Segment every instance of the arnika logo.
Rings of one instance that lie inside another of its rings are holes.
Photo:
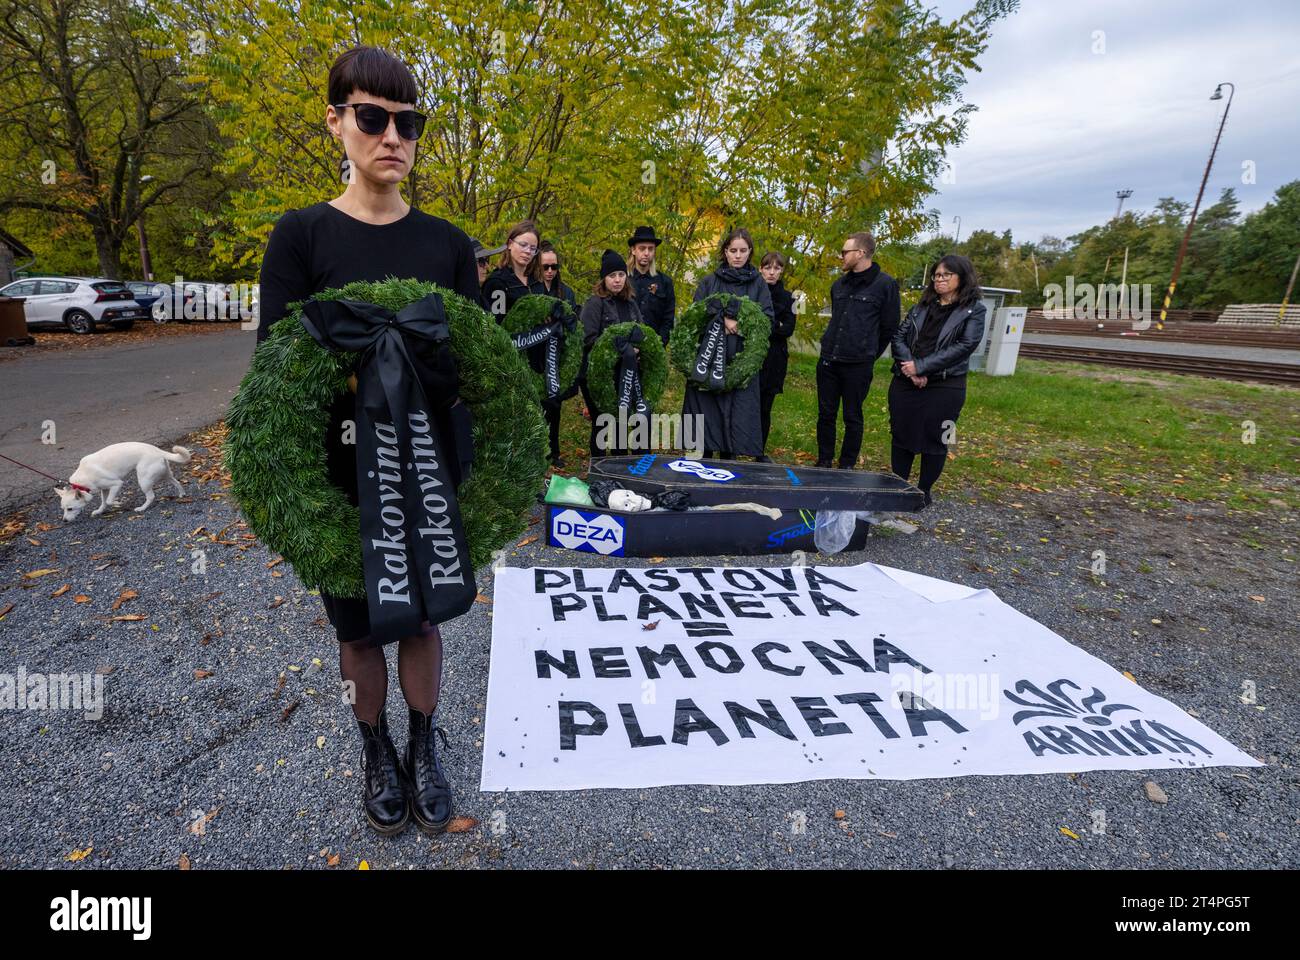
[[[1110,703],[1103,692],[1093,686],[1091,693],[1077,700],[1065,688],[1081,693],[1083,689],[1069,679],[1058,679],[1046,685],[1046,690],[1023,678],[1014,685],[1014,693],[1008,690],[1002,691],[1008,700],[1025,708],[1016,712],[1012,718],[1015,725],[1032,722],[1035,729],[1020,730],[1029,749],[1039,757],[1049,752],[1062,755],[1077,754],[1092,756],[1141,756],[1165,754],[1175,755],[1200,753],[1207,757],[1213,756],[1211,751],[1167,725],[1154,720],[1138,718],[1113,719],[1112,715],[1123,711],[1141,712],[1137,707],[1123,703]],[[1044,724],[1043,718],[1054,718],[1058,723]],[[1028,694],[1037,699],[1026,699],[1017,694]]]
[[[102,931],[130,931],[134,940],[148,940],[151,935],[151,897],[82,897],[75,888],[68,897],[56,897],[51,902],[50,929],[57,932]]]

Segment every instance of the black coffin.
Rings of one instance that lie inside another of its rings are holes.
[[[762,463],[690,458],[687,454],[647,454],[643,456],[604,457],[592,460],[587,481],[612,480],[627,488],[649,496],[667,490],[678,490],[689,494],[692,504],[702,506],[744,501],[784,509],[908,512],[922,509],[925,495],[917,487],[891,474]]]
[[[796,550],[815,553],[813,512],[809,510],[784,510],[779,521],[750,511],[655,511],[624,513],[598,507],[547,503],[546,508],[547,542],[550,546],[606,556],[632,557],[788,554]],[[869,524],[859,521],[846,550],[862,550],[869,534]]]

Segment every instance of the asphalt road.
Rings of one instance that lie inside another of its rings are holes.
[[[112,344],[84,350],[69,350],[6,363],[0,371],[0,453],[65,480],[85,455],[117,441],[144,441],[169,449],[179,438],[221,419],[250,361],[255,336],[231,324],[228,331],[191,337],[171,337],[141,344]],[[5,460],[0,460],[0,514],[49,496],[53,482]],[[53,421],[56,444],[42,443],[46,421]],[[132,483],[130,496],[139,496]]]

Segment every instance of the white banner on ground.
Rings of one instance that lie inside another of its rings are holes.
[[[1260,764],[1189,715],[985,591],[869,563],[850,567],[502,568],[496,572],[492,647],[481,789],[488,791],[768,783],[837,778],[909,779],[954,776]]]

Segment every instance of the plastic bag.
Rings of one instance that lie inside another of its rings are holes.
[[[564,477],[558,474],[553,474],[550,479],[545,496],[545,502],[552,504],[566,504],[582,506],[593,506],[593,502],[589,493],[587,483],[577,478]]]
[[[875,522],[876,516],[874,512],[866,511],[839,511],[821,510],[816,512],[814,520],[814,543],[819,553],[836,554],[845,549],[852,538],[858,519],[868,523]]]

